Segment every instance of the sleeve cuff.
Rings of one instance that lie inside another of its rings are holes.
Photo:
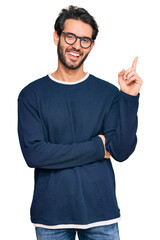
[[[139,100],[140,94],[139,92],[137,96],[130,95],[120,90],[120,97],[124,98],[126,100],[135,101]]]
[[[105,153],[104,148],[103,142],[101,138],[102,137],[96,136],[91,139],[94,140],[95,144],[95,151],[99,160],[104,158]]]

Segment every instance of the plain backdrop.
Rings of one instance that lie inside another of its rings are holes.
[[[21,89],[29,83],[57,69],[57,56],[56,47],[53,42],[54,23],[61,9],[71,4],[86,8],[95,18],[99,26],[99,34],[94,48],[85,63],[85,71],[95,75],[118,86],[118,71],[130,68],[135,57],[138,55],[137,72],[144,82],[141,90],[138,114],[139,121],[138,126],[138,144],[135,151],[129,159],[123,163],[113,162],[116,178],[116,189],[119,206],[121,210],[121,219],[119,226],[121,240],[141,240],[160,239],[159,223],[160,207],[160,143],[159,139],[160,133],[160,94],[159,85],[160,77],[159,71],[160,59],[160,42],[159,27],[160,17],[158,0],[147,1],[135,0],[90,1],[82,0],[75,1],[61,0],[57,1],[49,0],[44,1],[40,0],[12,0],[1,2],[0,11],[1,36],[0,53],[1,62],[0,73],[1,78],[0,91],[0,136],[1,144],[0,199],[0,217],[1,235],[3,239],[32,240],[36,239],[33,225],[30,221],[30,206],[33,192],[34,176],[34,170],[28,167],[23,158],[20,148],[17,133],[17,98]]]

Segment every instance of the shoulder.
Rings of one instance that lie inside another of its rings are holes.
[[[106,94],[113,95],[117,95],[119,94],[119,90],[118,87],[117,87],[113,84],[103,79],[97,77],[91,74],[90,74],[92,82],[93,84],[94,82],[94,84],[97,89],[98,90],[99,90],[105,93]]]
[[[46,82],[47,76],[48,75],[44,76],[31,82],[24,87],[20,92],[18,96],[18,98],[21,97],[29,97],[36,93],[41,91],[42,88],[43,90],[46,85]]]

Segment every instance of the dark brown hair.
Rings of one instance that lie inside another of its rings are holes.
[[[93,16],[91,16],[88,12],[88,11],[83,8],[79,8],[75,6],[70,5],[67,9],[62,9],[57,19],[56,20],[54,27],[58,34],[60,36],[64,28],[64,24],[67,18],[68,19],[73,19],[80,20],[88,24],[92,27],[93,30],[92,35],[92,39],[95,40],[97,36],[98,32],[98,26]]]

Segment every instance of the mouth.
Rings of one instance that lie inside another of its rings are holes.
[[[80,54],[73,52],[69,52],[70,55],[78,57],[80,56]]]
[[[79,58],[82,54],[79,52],[71,51],[67,51],[67,53],[70,59],[74,61],[78,60]]]

